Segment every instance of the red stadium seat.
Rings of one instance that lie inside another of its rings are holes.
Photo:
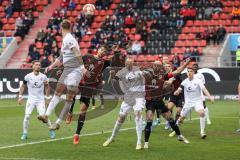
[[[4,12],[5,11],[4,7],[0,6],[0,12]]]
[[[195,20],[194,23],[195,26],[201,26],[201,23],[203,23],[199,20]]]
[[[206,40],[201,40],[200,45],[198,46],[205,47],[206,45]]]
[[[82,41],[86,42],[89,41],[90,41],[90,37],[87,35],[85,35],[82,39]]]
[[[12,31],[6,31],[5,34],[6,37],[12,37]]]
[[[71,16],[73,17],[77,17],[78,15],[78,11],[74,10],[73,12],[72,10]]]
[[[37,42],[36,45],[37,50],[38,49],[42,49],[43,48],[43,44],[41,42]]]
[[[193,21],[192,20],[188,20],[186,24],[186,26],[190,27],[194,25]]]
[[[3,24],[6,24],[8,22],[7,18],[3,18],[2,21]]]
[[[37,10],[38,12],[42,12],[44,8],[42,5],[38,5],[40,6],[37,6]]]
[[[108,10],[107,13],[107,15],[113,15],[114,14],[113,10]]]
[[[131,30],[131,34],[135,34],[136,30],[136,28],[132,28]]]
[[[110,9],[115,10],[117,7],[117,5],[115,4],[111,4],[110,7]]]
[[[80,2],[79,3],[83,5],[86,4],[86,0],[80,0]]]
[[[239,20],[236,19],[232,21],[232,25],[237,26],[239,26],[240,24],[239,25]]]
[[[78,4],[76,7],[76,9],[77,11],[81,11],[82,9],[82,5]]]
[[[99,14],[101,16],[105,16],[106,15],[106,11],[105,10],[101,10]]]
[[[232,25],[231,20],[227,19],[226,21],[225,19],[225,25],[227,26],[231,26]]]
[[[134,39],[135,40],[139,41],[140,39],[141,41],[141,35],[139,34],[135,34]]]
[[[57,42],[61,42],[62,41],[62,37],[60,36],[56,36],[56,40]]]
[[[38,18],[39,16],[39,12],[35,11],[33,13],[34,18]]]
[[[0,18],[4,18],[6,16],[5,12],[0,12]]]
[[[9,18],[8,21],[9,24],[15,24],[15,19],[13,18]]]
[[[10,29],[10,25],[9,24],[5,24],[3,27],[3,30],[7,31],[5,30],[10,30],[9,27]]]

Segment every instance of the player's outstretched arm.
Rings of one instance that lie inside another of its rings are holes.
[[[55,60],[50,66],[46,67],[44,72],[45,74],[50,71],[57,66],[60,66],[61,64],[62,55],[61,55],[56,59]]]
[[[78,59],[81,65],[83,64],[82,54],[80,52],[76,47],[74,47],[71,49],[74,54]]]
[[[205,88],[207,87],[203,87],[202,90],[207,97],[208,97],[213,104],[214,101],[214,97],[210,95],[209,91]]]
[[[20,88],[18,100],[18,104],[22,104],[23,98],[23,93],[25,89],[26,85],[24,84],[22,84]]]
[[[191,60],[192,59],[188,58],[186,59],[184,64],[177,68],[178,69],[172,72],[173,76],[174,76],[181,73],[188,65],[190,62]]]
[[[180,86],[174,93],[174,95],[178,96],[182,91],[182,88]]]

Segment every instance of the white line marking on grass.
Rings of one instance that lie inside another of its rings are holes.
[[[25,146],[30,145],[45,143],[50,142],[58,141],[62,140],[69,139],[73,138],[73,136],[67,136],[69,137],[64,137],[60,138],[52,139],[45,140],[33,142],[25,143],[13,145],[0,147],[0,150],[3,149],[13,148]],[[110,131],[105,131],[92,133],[86,134],[81,135],[81,137],[90,136],[99,135],[109,133],[113,132],[112,131],[112,130]],[[125,131],[133,129],[135,129],[135,127],[130,127],[132,128],[126,128],[119,130],[121,131]]]
[[[45,159],[35,158],[12,158],[4,157],[0,157],[0,160],[64,160],[62,159],[47,159],[43,158]]]
[[[4,149],[13,148],[25,146],[30,145],[45,143],[58,141],[63,140],[70,139],[74,137],[72,136],[67,136],[69,137],[65,137],[53,139],[49,139],[40,141],[25,143],[13,145],[5,146],[0,147],[0,150]],[[92,133],[86,134],[81,135],[81,137],[90,136],[99,135],[109,133],[113,132],[112,131],[112,130],[110,131],[105,131]],[[215,118],[220,118],[224,119],[239,118],[237,117],[212,117]],[[131,128],[126,128],[119,130],[122,131],[126,131],[128,130],[135,129],[135,127],[129,127]],[[189,119],[184,121],[199,120],[199,118],[191,118],[191,120]],[[161,123],[161,125],[165,124],[166,123]]]

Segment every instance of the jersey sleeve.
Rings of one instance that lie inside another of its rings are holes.
[[[205,82],[205,78],[203,74],[201,74],[202,78],[202,82],[205,86],[206,80]]]
[[[119,79],[123,79],[124,75],[124,69],[121,69],[121,70],[117,72],[115,76],[119,78]]]
[[[27,74],[24,78],[23,83],[24,84],[26,85],[29,80],[29,76]]]
[[[205,87],[202,81],[198,80],[198,84],[201,90],[204,88],[205,88]]]
[[[184,89],[184,88],[186,84],[186,80],[185,80],[180,84],[180,88],[183,89]]]

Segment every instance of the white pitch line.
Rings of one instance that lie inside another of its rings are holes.
[[[5,149],[19,147],[30,145],[45,143],[50,142],[58,141],[68,139],[73,138],[73,136],[68,136],[70,137],[65,137],[53,139],[51,139],[39,141],[26,143],[13,145],[0,147],[0,151],[1,149]],[[81,137],[89,136],[98,135],[109,133],[113,132],[112,131],[112,130],[110,131],[105,131],[92,133],[86,134],[81,135]],[[129,128],[122,129],[119,131],[124,131],[133,129],[136,127],[133,127]]]
[[[64,160],[62,159],[47,159],[43,158],[45,159],[35,158],[14,158],[4,157],[0,157],[0,160]]]
[[[68,136],[70,137],[65,137],[53,139],[44,140],[40,141],[25,143],[21,144],[17,144],[8,146],[4,146],[0,147],[0,150],[4,149],[13,148],[25,146],[30,145],[45,143],[49,142],[53,142],[63,140],[70,139],[74,137],[72,136]],[[81,137],[90,136],[99,135],[109,133],[113,132],[112,131],[112,130],[110,131],[105,131],[92,133],[86,134],[81,135]],[[237,117],[213,117],[216,118],[228,119],[235,118],[239,118]],[[133,129],[135,129],[135,127],[130,127],[132,128],[126,128],[119,130],[121,131],[125,131]],[[199,120],[199,118],[191,118],[191,120]],[[186,121],[190,121],[190,119],[188,120],[184,120]],[[161,125],[162,125],[166,123],[161,123]]]

